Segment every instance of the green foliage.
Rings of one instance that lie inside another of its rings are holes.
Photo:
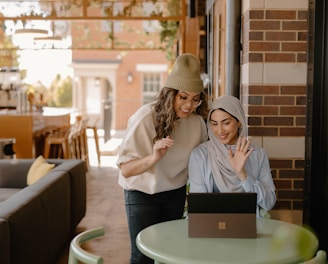
[[[278,253],[280,250],[284,250],[285,248],[289,248],[297,251],[304,261],[309,259],[313,256],[313,252],[316,249],[312,247],[315,243],[314,239],[316,239],[315,234],[310,227],[305,226],[302,228],[292,229],[287,226],[282,226],[276,229],[273,234],[272,247],[274,253]]]
[[[162,20],[164,21],[159,21],[160,25],[161,25],[162,29],[160,33],[160,39],[161,43],[165,46],[162,49],[167,52],[166,53],[166,57],[169,61],[173,61],[175,57],[175,49],[177,38],[178,33],[179,23],[178,21],[171,21],[165,20],[167,21]]]
[[[162,20],[158,20],[161,27],[159,34],[160,34],[160,39],[161,45],[159,48],[165,52],[167,60],[172,61],[176,58],[176,52],[175,50],[178,39],[179,21],[171,20]],[[155,0],[150,0],[140,1],[132,0],[126,2],[123,10],[118,12],[118,14],[114,14],[114,9],[115,1],[105,7],[103,11],[108,16],[113,16],[117,15],[126,17],[143,16],[144,14],[139,12],[144,10],[143,4],[147,2],[152,3],[155,5],[161,6],[161,1]],[[170,0],[165,2],[166,7],[170,16],[178,16],[181,8],[181,0]],[[129,47],[130,43],[123,42],[116,39],[113,33],[109,33],[108,38],[116,43],[117,46],[124,46]],[[161,8],[156,8],[151,12],[150,16],[155,19],[158,17],[163,17],[165,14]]]
[[[48,106],[55,107],[72,107],[72,79],[69,75],[63,79],[59,73],[52,82],[50,88],[45,87],[42,83],[39,82],[35,84],[31,85],[27,85],[27,93],[32,93],[37,102],[39,98],[42,94],[43,100]]]
[[[72,79],[69,75],[64,79],[63,80],[59,74],[58,74],[51,84],[50,91],[49,99],[48,101],[48,105],[54,107],[71,107],[72,105]]]
[[[5,32],[6,28],[4,21],[0,21],[0,68],[3,67],[17,67],[18,65],[18,61],[19,57],[15,48],[14,44],[12,42],[11,37],[10,37],[2,33]]]
[[[313,239],[315,239],[315,237],[310,235],[312,234],[310,233],[315,234],[313,230],[309,227],[308,226],[304,226],[305,229],[300,230],[300,231],[297,235],[297,242],[296,246],[298,250],[301,254],[304,260],[306,260],[310,259],[313,255],[313,248],[309,247],[309,245],[313,245],[314,244]]]

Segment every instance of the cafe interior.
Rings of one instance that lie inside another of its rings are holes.
[[[71,248],[83,257],[90,253],[93,260],[108,263],[128,263],[129,246],[122,193],[118,185],[116,195],[100,199],[101,191],[91,189],[97,177],[89,175],[101,174],[99,170],[105,170],[116,176],[111,184],[116,184],[117,169],[115,162],[117,151],[129,118],[139,107],[148,102],[163,85],[176,57],[183,53],[190,53],[199,58],[203,82],[210,103],[218,97],[227,94],[240,98],[248,120],[248,133],[253,143],[263,147],[268,155],[277,198],[276,204],[267,217],[270,240],[280,238],[281,259],[269,259],[280,254],[266,251],[266,240],[260,235],[250,241],[238,239],[230,245],[227,239],[218,238],[217,245],[207,238],[199,242],[191,242],[187,235],[181,241],[177,234],[186,227],[181,224],[145,231],[137,242],[140,250],[157,263],[299,263],[314,260],[305,263],[327,263],[325,254],[328,250],[328,198],[327,135],[328,127],[327,58],[328,6],[324,0],[281,1],[271,0],[158,0],[123,1],[107,0],[41,0],[37,1],[0,1],[0,44],[0,177],[2,173],[2,162],[11,162],[22,159],[35,160],[41,155],[46,159],[83,161],[88,192],[86,196],[87,210],[75,227],[75,234],[67,239],[65,249],[57,250],[57,264],[68,263]],[[106,210],[89,197],[97,197],[98,191],[98,199],[116,201],[120,214],[106,211],[113,224],[105,223],[106,215],[98,211]],[[240,259],[231,257],[231,252],[247,245],[250,251],[262,241],[261,254],[251,252],[260,259],[247,261],[248,252],[242,251]],[[51,71],[55,72],[47,84],[29,80],[33,62],[39,66],[39,80]],[[296,226],[306,235],[298,240],[286,229],[277,230],[280,223]],[[66,64],[38,62],[36,57],[64,59]],[[3,263],[16,263],[15,252],[8,251],[7,259]],[[0,239],[6,231],[2,228],[0,215]],[[293,244],[302,245],[302,250],[293,248]],[[57,73],[68,68],[57,80]],[[111,244],[116,244],[115,249],[107,250]],[[25,55],[27,63],[21,63]],[[205,248],[201,243],[210,243]],[[53,90],[57,82],[57,93]],[[268,262],[260,261],[263,256]],[[62,85],[66,79],[68,86]],[[29,51],[33,57],[26,56]],[[217,254],[221,252],[222,260]]]

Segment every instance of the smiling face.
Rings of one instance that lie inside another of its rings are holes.
[[[231,145],[235,144],[239,135],[238,131],[241,126],[241,123],[235,118],[226,112],[219,109],[212,111],[210,118],[211,129],[218,140],[223,144],[227,144]]]
[[[202,102],[200,98],[200,93],[191,92],[179,91],[176,96],[174,102],[174,109],[176,113],[176,115],[180,118],[185,118],[193,112]]]

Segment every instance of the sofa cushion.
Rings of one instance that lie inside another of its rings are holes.
[[[55,164],[51,164],[49,163],[45,160],[44,159],[42,155],[39,156],[39,157],[35,159],[30,168],[27,175],[27,185],[30,185],[34,183],[49,172],[49,171],[55,167]]]
[[[5,159],[0,160],[0,188],[22,188],[26,187],[27,183],[26,179],[28,171],[31,166],[31,165],[34,160],[27,160],[9,159],[11,160]]]
[[[17,188],[0,188],[0,202],[3,202],[4,201],[11,196],[15,194],[21,190],[19,187],[19,189]]]

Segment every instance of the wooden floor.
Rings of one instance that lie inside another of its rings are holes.
[[[91,166],[87,174],[87,210],[86,215],[77,228],[77,233],[97,227],[104,227],[106,232],[104,236],[85,243],[87,250],[104,258],[104,263],[119,264],[125,264],[129,263],[130,245],[127,226],[122,188],[117,183],[118,172],[117,168],[111,166],[113,162],[108,162],[107,167],[105,163],[102,167]],[[64,252],[54,264],[64,264],[68,263],[68,252],[69,248],[68,245]]]

